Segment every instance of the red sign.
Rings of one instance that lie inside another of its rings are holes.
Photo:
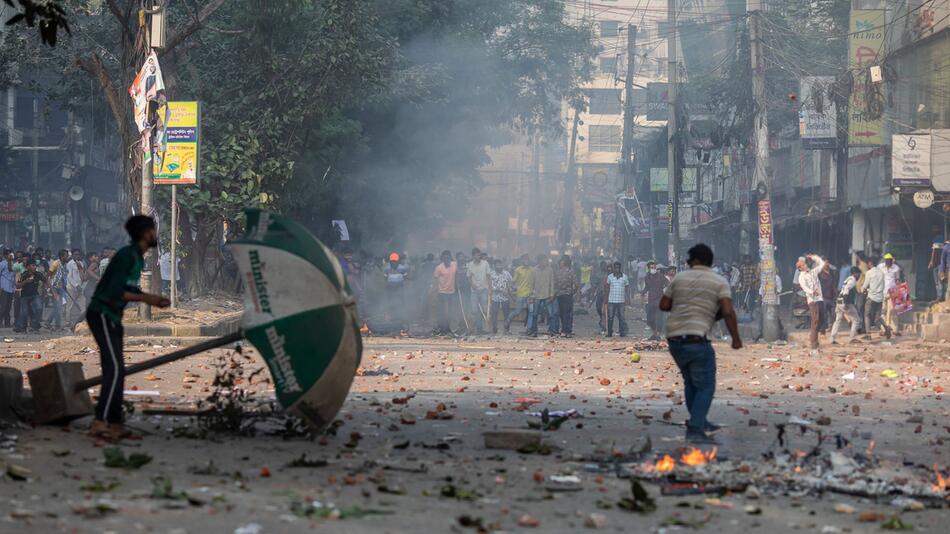
[[[760,200],[758,203],[758,222],[760,249],[765,247],[762,245],[769,245],[773,243],[773,224],[770,203],[768,200]]]
[[[0,200],[0,221],[10,222],[11,221],[16,221],[19,219],[18,212],[17,200]]]

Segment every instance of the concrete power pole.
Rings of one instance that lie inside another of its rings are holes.
[[[565,189],[564,206],[560,239],[561,247],[561,253],[565,254],[572,238],[572,232],[574,208],[574,196],[576,185],[576,145],[580,120],[580,110],[574,107],[573,112],[574,113],[565,180]]]
[[[762,313],[762,338],[768,342],[775,341],[781,338],[781,327],[778,315],[778,297],[775,284],[774,240],[771,204],[772,178],[770,159],[764,63],[762,53],[761,13],[759,2],[750,2],[749,21],[751,57],[753,76],[753,96],[755,103],[754,127],[755,131],[755,163],[753,181],[760,194],[756,212],[759,234],[760,277],[764,286]]]
[[[636,196],[636,186],[634,161],[634,145],[633,141],[635,112],[633,98],[635,69],[637,26],[628,23],[627,30],[627,63],[624,94],[623,130],[621,164],[624,180],[624,187],[628,189],[633,187]],[[650,257],[655,256],[654,237],[651,227],[650,239],[651,243]],[[639,201],[637,200],[638,212],[642,222],[647,220],[642,212]],[[629,252],[624,245],[622,257],[626,257]]]
[[[668,0],[668,98],[669,102],[668,133],[668,191],[670,207],[669,211],[670,221],[669,225],[668,258],[670,265],[676,265],[679,249],[678,198],[679,158],[678,143],[678,69],[676,23],[676,0]]]
[[[152,198],[153,180],[151,152],[146,159],[146,150],[150,152],[151,147],[143,147],[144,149],[140,157],[142,166],[141,173],[141,197],[140,214],[155,217]],[[157,267],[157,257],[155,251],[150,249],[145,252],[144,261],[145,267],[141,274],[142,291],[155,294],[154,285]],[[144,320],[152,320],[151,306],[143,303],[138,308],[140,317]],[[148,24],[142,26],[141,30],[145,35],[145,42],[150,43]],[[150,46],[146,51],[146,57],[151,51]]]

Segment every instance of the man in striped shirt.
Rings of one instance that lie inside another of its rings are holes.
[[[706,420],[715,393],[716,371],[715,352],[707,336],[717,317],[717,311],[721,313],[732,338],[732,349],[742,348],[735,312],[732,305],[731,290],[724,278],[712,271],[713,251],[705,244],[697,244],[688,251],[688,264],[691,268],[677,274],[665,291],[659,305],[660,310],[671,312],[665,328],[670,352],[684,379],[686,405],[690,415],[686,436],[688,442],[700,444],[716,443],[706,432],[719,428]]]

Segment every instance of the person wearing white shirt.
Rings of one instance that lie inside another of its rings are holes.
[[[809,311],[810,321],[809,342],[812,349],[818,349],[818,329],[820,325],[820,312],[823,301],[821,287],[818,276],[825,264],[824,260],[814,253],[799,258],[796,264],[798,271],[798,283],[805,295]]]
[[[891,253],[886,253],[883,257],[883,262],[877,266],[883,271],[884,277],[884,320],[885,326],[891,330],[896,335],[901,335],[900,330],[900,326],[894,308],[894,301],[890,296],[891,290],[895,289],[902,276],[901,270],[900,266],[896,264],[894,257]]]
[[[67,302],[65,314],[66,318],[66,324],[72,327],[82,321],[85,314],[86,300],[84,294],[84,287],[86,280],[86,268],[82,258],[82,252],[78,249],[73,249],[71,258],[66,265],[66,284]]]
[[[883,269],[878,265],[875,257],[868,263],[874,266],[865,273],[865,279],[861,289],[867,293],[864,316],[865,332],[864,340],[871,340],[870,333],[874,327],[879,325],[881,321],[881,315],[884,299],[885,301],[885,274]],[[885,337],[890,338],[891,332],[888,325],[882,324]]]
[[[857,310],[855,306],[855,300],[856,292],[855,288],[856,282],[861,273],[860,269],[856,267],[849,267],[849,276],[842,282],[836,302],[836,318],[831,330],[831,344],[836,344],[835,340],[838,332],[842,324],[846,321],[850,323],[849,343],[855,341],[860,322]]]

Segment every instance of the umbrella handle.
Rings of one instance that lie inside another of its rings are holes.
[[[219,347],[242,340],[244,337],[243,329],[239,331],[193,345],[182,349],[131,365],[126,368],[126,375],[134,374],[208,350]],[[76,384],[75,391],[81,391],[90,387],[102,384],[102,376],[97,376],[82,381]]]

